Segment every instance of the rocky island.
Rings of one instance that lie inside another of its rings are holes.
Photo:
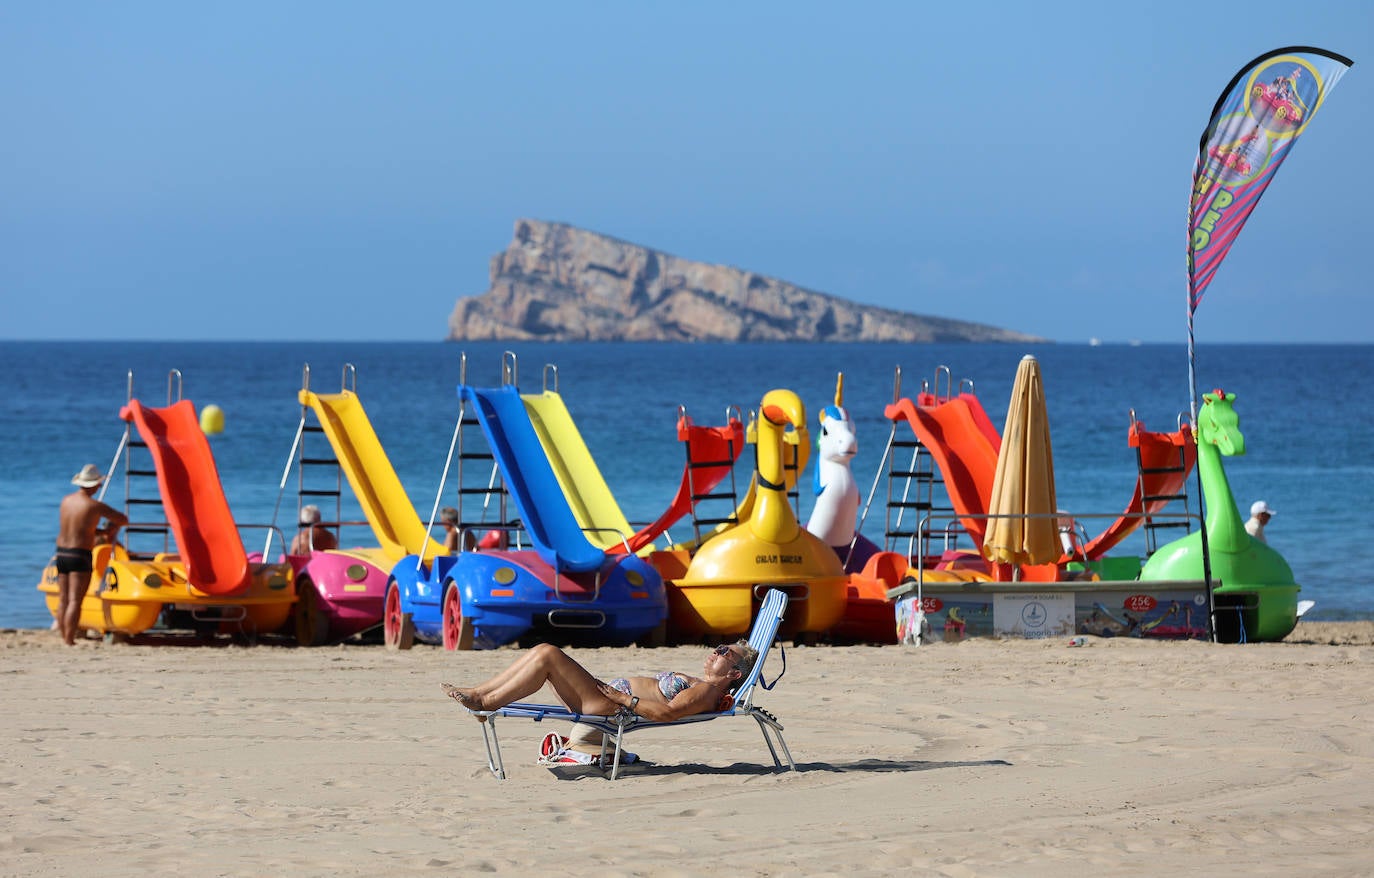
[[[635,341],[990,342],[1032,342],[1044,339],[979,323],[924,316],[855,303],[741,269],[689,260],[564,224],[520,218],[509,248],[491,258],[490,289],[479,295],[459,299],[449,319],[448,340]]]

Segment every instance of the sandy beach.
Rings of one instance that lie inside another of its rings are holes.
[[[64,649],[51,631],[0,631],[0,873],[7,875],[355,875],[470,872],[688,876],[732,870],[744,875],[1064,875],[1075,868],[1109,876],[1180,873],[1362,875],[1374,872],[1374,622],[1304,623],[1285,642],[1247,646],[1090,639],[1088,643],[980,640],[926,647],[788,647],[786,676],[755,700],[781,719],[800,771],[776,773],[754,722],[733,719],[630,736],[642,759],[612,784],[595,768],[542,768],[535,762],[542,733],[563,727],[506,719],[500,727],[510,778],[499,782],[486,769],[479,726],[440,691],[441,681],[472,682],[505,666],[512,651],[449,653],[429,646],[396,653],[375,645],[320,648],[108,645],[93,639]],[[700,667],[702,648],[574,650],[587,667],[604,676]],[[767,676],[782,667],[775,649]]]

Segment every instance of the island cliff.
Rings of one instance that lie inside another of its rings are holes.
[[[744,270],[688,260],[564,224],[522,219],[516,222],[511,246],[491,258],[491,288],[481,295],[459,299],[449,319],[448,340],[637,341],[1030,342],[1044,339],[983,324],[913,314],[854,303]]]

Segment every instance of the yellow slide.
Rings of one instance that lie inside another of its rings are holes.
[[[375,433],[361,402],[353,392],[345,390],[332,394],[319,394],[302,389],[298,395],[301,403],[314,411],[334,451],[342,470],[387,558],[394,563],[409,555],[419,554],[428,532],[411,503]],[[442,551],[442,544],[430,539],[426,557],[432,557]]]
[[[585,529],[588,541],[604,551],[616,546],[635,532],[615,500],[559,394],[551,390],[537,394],[521,394],[522,399],[543,448],[579,525]]]

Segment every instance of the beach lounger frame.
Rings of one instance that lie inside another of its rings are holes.
[[[775,639],[787,605],[787,596],[783,591],[769,588],[765,595],[748,640],[758,652],[757,660],[736,691],[734,705],[726,711],[697,714],[669,722],[650,721],[627,711],[620,711],[613,715],[586,715],[575,712],[560,704],[541,704],[517,702],[492,711],[468,710],[475,716],[485,719],[482,728],[489,770],[499,779],[506,779],[506,773],[495,726],[497,717],[528,718],[537,722],[550,719],[586,724],[601,730],[604,734],[600,764],[604,766],[611,735],[614,741],[610,779],[615,780],[618,774],[624,736],[629,732],[653,728],[663,728],[703,722],[734,716],[749,716],[757,722],[771,755],[776,769],[782,770],[779,748],[786,759],[789,771],[797,768],[782,733],[784,728],[774,715],[752,703],[756,684],[760,684],[763,666]],[[782,669],[772,683],[762,683],[764,689],[771,689],[785,672],[785,651]]]

